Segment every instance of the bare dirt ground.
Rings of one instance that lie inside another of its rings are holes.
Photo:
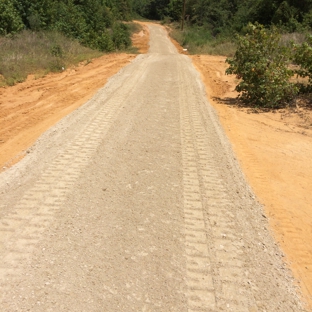
[[[7,88],[0,88],[0,165],[2,170],[14,164],[24,156],[27,150],[36,140],[41,134],[62,118],[79,107],[92,97],[96,92],[100,88],[104,85],[109,77],[115,74],[123,67],[136,57],[136,55],[122,54],[110,54],[97,59],[86,65],[82,64],[78,67],[69,69],[61,74],[50,74],[45,77],[36,80],[34,77],[29,77],[26,82]]]
[[[31,111],[42,111],[23,128],[24,119],[17,107],[23,104],[23,92],[31,88],[35,95],[37,81],[29,80],[31,87],[5,93],[8,89],[1,89],[1,106],[7,109],[6,117],[1,119],[1,126],[8,117],[15,117],[9,141],[16,136],[21,138],[14,151],[8,146],[0,152],[11,161],[56,121],[73,110],[67,117],[44,133],[19,163],[3,172],[0,177],[0,311],[224,311],[302,311],[300,294],[291,275],[283,261],[283,254],[272,239],[265,214],[245,180],[214,110],[207,101],[202,82],[187,56],[179,55],[161,27],[150,25],[151,37],[149,53],[138,57],[116,75],[94,96],[96,76],[102,75],[102,86],[110,75],[135,56],[127,56],[108,71],[110,61],[102,68],[104,60],[76,69],[68,79],[68,88],[63,88],[71,71],[52,76],[50,98],[41,110],[40,101],[33,95],[26,93],[32,100]],[[234,120],[241,112],[254,130],[257,115],[252,115],[234,108],[216,103],[222,122],[227,118],[232,132],[241,124]],[[220,59],[211,60],[203,58],[196,66],[209,66],[201,70],[218,78],[210,87],[223,90]],[[241,155],[235,142],[245,146],[240,134],[232,137],[228,134],[241,163],[255,167],[247,146]],[[92,65],[98,74],[84,72],[84,68]],[[213,96],[226,97],[226,93],[214,91]],[[52,116],[49,122],[44,121],[49,108]],[[22,127],[19,135],[13,134],[14,128]],[[271,223],[279,219],[269,213]],[[68,103],[58,110],[63,98]],[[88,86],[89,93],[77,93]],[[13,104],[19,94],[21,104]],[[146,39],[147,31],[138,36]],[[249,166],[245,172],[253,172]],[[3,139],[2,148],[8,140]],[[230,90],[226,84],[224,92]],[[26,84],[16,86],[22,89]],[[85,105],[80,105],[92,97]]]
[[[256,114],[245,108],[241,108],[234,104],[237,94],[234,90],[237,83],[235,76],[225,76],[225,57],[213,56],[192,56],[192,60],[201,73],[205,83],[210,100],[218,112],[222,124],[230,140],[245,174],[253,189],[264,206],[275,235],[286,255],[287,259],[300,283],[306,297],[312,307],[312,177],[312,111],[307,108],[300,108],[300,101],[296,109],[288,109]]]
[[[96,92],[100,88],[107,82],[107,79],[115,74],[123,67],[136,57],[136,55],[124,54],[110,54],[94,60],[90,63],[84,63],[77,67],[68,69],[61,74],[50,74],[43,78],[36,79],[31,75],[26,82],[7,88],[0,88],[0,172],[9,167],[25,156],[27,150],[36,140],[41,134],[62,118],[79,107],[92,97]],[[141,54],[148,52],[148,28],[144,27],[139,33],[133,35],[133,43]]]

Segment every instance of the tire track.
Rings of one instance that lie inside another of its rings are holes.
[[[203,204],[199,174],[197,166],[197,157],[193,137],[193,131],[190,119],[187,100],[189,96],[183,83],[184,75],[184,69],[180,66],[179,70],[180,90],[180,104],[181,126],[182,159],[183,171],[185,228],[186,267],[186,280],[187,288],[186,295],[188,302],[188,311],[214,311],[216,307],[215,288],[212,272],[211,263],[211,257],[208,244],[206,230],[206,225],[204,219]]]

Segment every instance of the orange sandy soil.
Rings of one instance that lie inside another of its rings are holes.
[[[246,177],[260,201],[264,206],[268,218],[275,237],[285,254],[288,262],[300,284],[303,293],[312,308],[312,111],[306,108],[300,108],[300,103],[297,104],[297,108],[292,110],[286,109],[273,112],[256,113],[235,104],[237,94],[234,90],[237,83],[235,76],[229,76],[225,75],[226,64],[225,57],[201,55],[202,56],[191,56],[194,64],[200,72],[205,83],[208,96],[210,101],[217,111],[221,122],[232,144],[235,153]]]
[[[68,69],[62,73],[50,74],[42,78],[36,80],[33,76],[29,76],[26,81],[12,87],[0,88],[0,172],[17,162],[25,155],[26,151],[36,140],[40,135],[65,116],[83,104],[93,96],[99,88],[105,84],[108,78],[112,76],[136,57],[135,54],[109,54],[93,60],[88,64],[81,64],[77,67]],[[141,31],[133,36],[133,43],[138,49],[140,53],[146,53],[148,49],[148,28],[144,27]]]
[[[312,112],[298,107],[294,112],[288,110],[256,114],[235,105],[235,98],[237,94],[233,91],[237,82],[234,76],[228,76],[224,74],[226,67],[224,56],[190,56],[194,64],[201,73],[207,89],[207,93],[218,114],[244,172],[254,191],[264,206],[275,236],[284,251],[293,271],[299,282],[306,298],[312,308],[312,175]],[[58,74],[51,74],[36,80],[31,76],[25,82],[12,87],[0,88],[0,168],[8,167],[23,157],[26,151],[41,134],[62,118],[83,104],[95,94],[98,89],[104,85],[108,78],[134,59],[136,55],[124,54],[108,54],[85,65],[81,65]],[[141,23],[143,30],[133,36],[133,42],[142,54],[148,51],[148,29]],[[174,42],[179,51],[183,52],[182,48]]]
[[[149,23],[145,22],[145,23],[138,21],[133,21],[138,24],[142,27],[142,30],[139,32],[133,35],[131,39],[132,39],[132,44],[138,49],[139,53],[143,54],[148,52],[149,48],[149,31],[147,26],[145,26]]]

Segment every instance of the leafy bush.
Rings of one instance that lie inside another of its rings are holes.
[[[295,44],[293,45],[294,53],[294,60],[295,64],[299,65],[299,69],[295,70],[296,74],[303,78],[308,77],[309,81],[308,82],[308,86],[304,88],[302,88],[302,90],[307,91],[311,91],[312,89],[312,36],[308,35],[305,42],[304,41],[301,45]]]
[[[0,35],[6,35],[11,33],[15,33],[21,30],[24,26],[17,10],[15,9],[13,1],[9,0],[5,0],[7,1],[0,1]]]
[[[97,49],[101,51],[105,51],[110,52],[114,50],[114,44],[112,39],[110,35],[106,30],[99,35],[97,35],[95,36],[93,41],[90,40],[89,46],[95,49]]]
[[[290,78],[293,76],[294,72],[288,68],[290,57],[290,48],[280,45],[280,36],[276,29],[267,30],[261,25],[257,24],[255,25],[249,24],[247,30],[246,36],[237,36],[238,45],[237,50],[233,58],[225,60],[231,66],[226,70],[226,74],[234,74],[241,79],[240,83],[236,86],[236,90],[241,93],[240,97],[243,102],[257,107],[270,108],[276,108],[284,105],[292,99],[298,92],[298,87],[290,82]]]
[[[112,30],[112,40],[115,46],[115,49],[123,49],[127,48],[132,45],[131,44],[130,33],[129,29],[127,25],[122,23],[115,23],[115,24]]]

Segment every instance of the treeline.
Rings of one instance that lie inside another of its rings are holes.
[[[51,30],[60,32],[72,38],[78,39],[81,43],[91,48],[108,51],[121,48],[128,47],[131,43],[128,27],[119,21],[131,20],[131,5],[129,0],[0,0],[0,35],[5,36],[14,34],[24,29],[29,29],[34,31],[47,30]]]
[[[191,25],[195,24],[210,29],[214,35],[221,33],[232,31],[242,31],[249,22],[253,23],[257,22],[263,25],[269,25],[274,24],[279,26],[290,32],[297,31],[312,27],[312,0],[216,0],[186,0],[186,5],[185,18]],[[169,18],[177,21],[181,20],[182,12],[183,0],[133,0],[133,10],[144,17],[154,19],[160,19]]]

